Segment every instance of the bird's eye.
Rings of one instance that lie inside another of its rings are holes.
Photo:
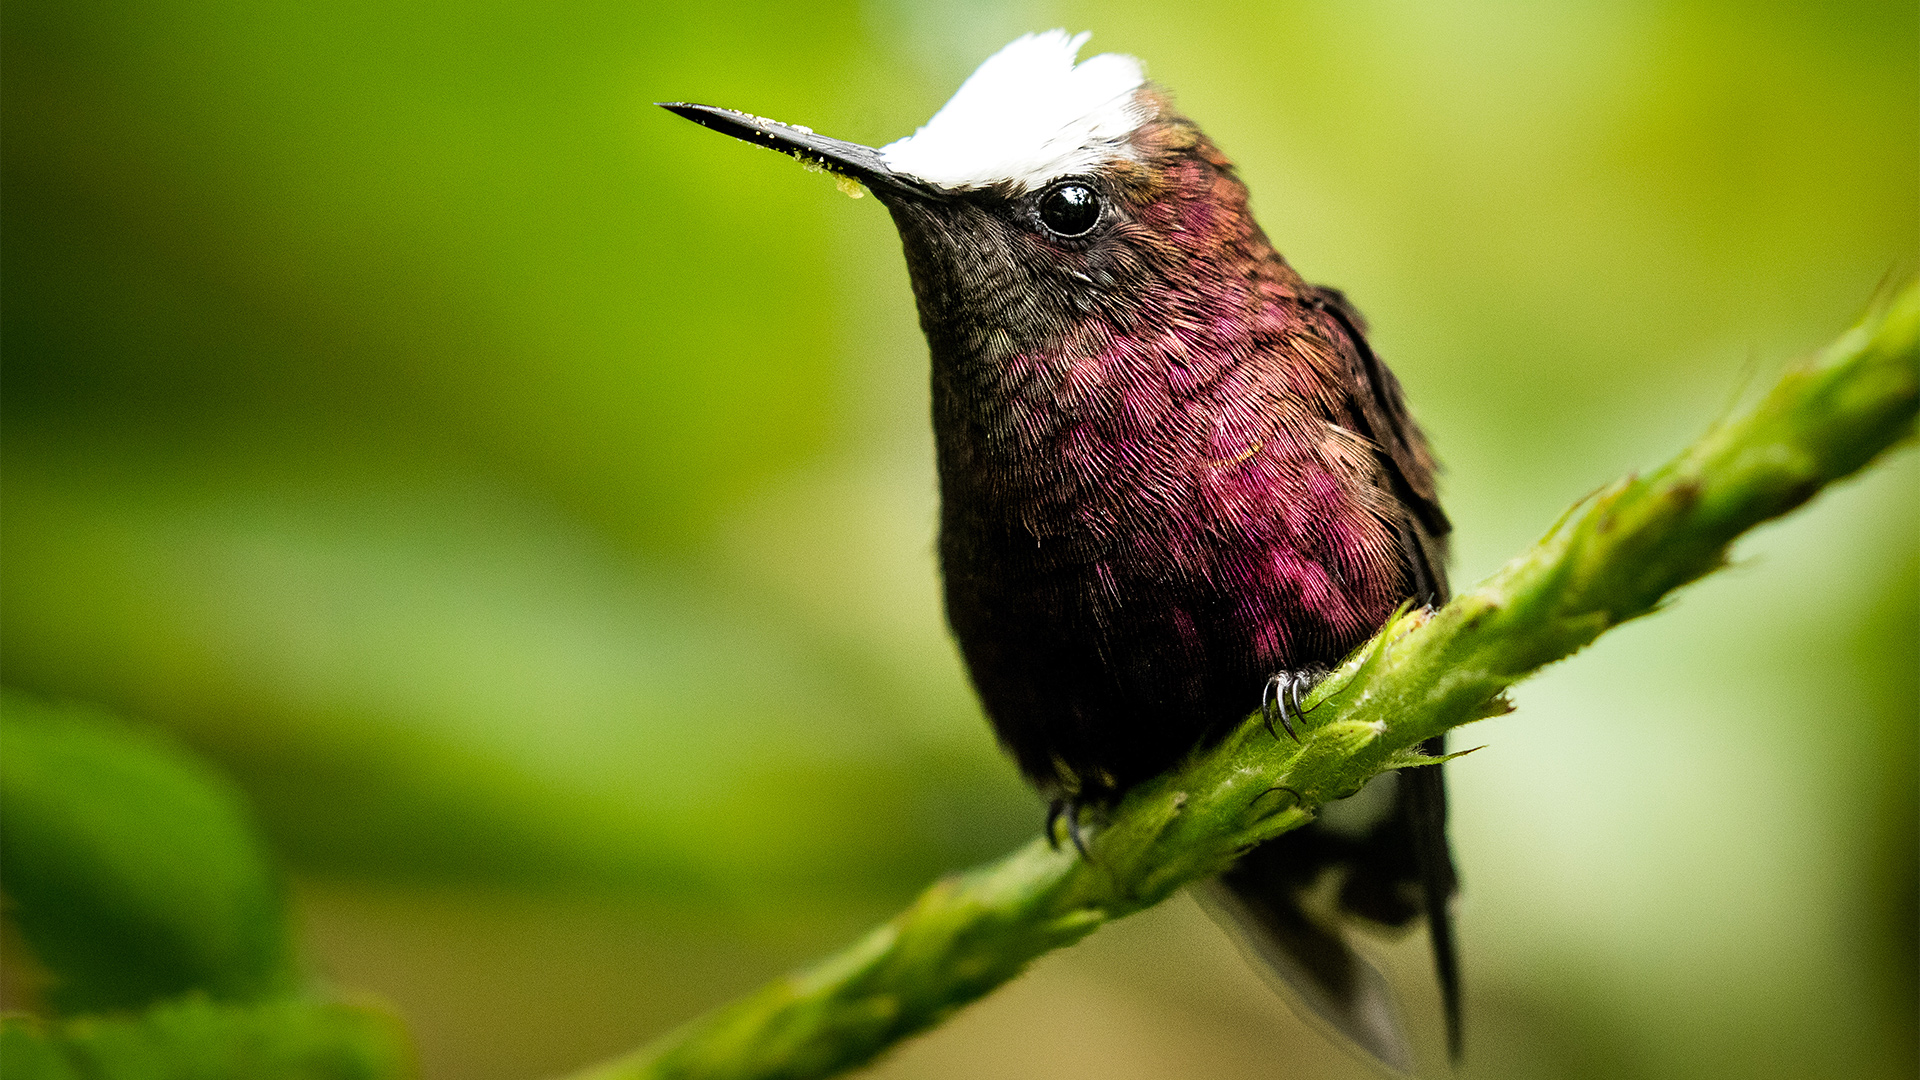
[[[1078,237],[1090,232],[1100,218],[1101,208],[1099,198],[1092,188],[1081,182],[1066,182],[1053,187],[1042,196],[1038,208],[1041,221],[1050,230],[1063,237]]]

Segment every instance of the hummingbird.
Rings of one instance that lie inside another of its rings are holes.
[[[1448,520],[1437,499],[1435,461],[1395,378],[1368,343],[1366,322],[1338,289],[1310,284],[1277,252],[1250,212],[1248,189],[1231,162],[1130,55],[1078,56],[1089,35],[1057,30],[1022,36],[986,60],[916,133],[877,149],[735,110],[684,102],[660,103],[680,117],[857,181],[888,209],[899,233],[931,361],[931,406],[940,496],[938,548],[947,618],[988,719],[1021,772],[1050,800],[1048,839],[1061,825],[1085,856],[1081,821],[1258,711],[1295,736],[1302,694],[1404,605],[1445,601]],[[1426,922],[1453,1057],[1462,1042],[1459,977],[1449,904],[1457,889],[1439,764],[1385,774],[1304,826],[1255,847],[1206,889],[1207,903],[1307,1009],[1386,1066],[1408,1072],[1412,1057],[1386,982],[1349,944],[1353,929],[1393,932]]]

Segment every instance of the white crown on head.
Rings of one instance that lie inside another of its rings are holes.
[[[1076,55],[1091,35],[1058,29],[1019,37],[982,63],[943,107],[913,135],[883,147],[880,152],[889,167],[945,189],[964,190],[1007,184],[1030,191],[1062,176],[1092,171],[1103,164],[1135,156],[1130,140],[1134,130],[1154,116],[1154,106],[1136,92],[1146,82],[1143,66],[1135,57],[1103,53],[1075,65]]]

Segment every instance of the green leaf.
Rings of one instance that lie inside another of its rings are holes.
[[[8,915],[52,978],[45,1004],[63,1014],[138,1008],[167,997],[198,990],[217,1000],[244,1001],[291,989],[296,982],[280,883],[236,793],[226,781],[178,747],[86,708],[52,705],[8,692],[0,697],[0,881],[8,899]]]
[[[0,1071],[11,1080],[351,1080],[397,1080],[415,1075],[412,1053],[396,1019],[373,1008],[339,1003],[294,999],[244,1006],[226,1005],[195,997],[162,1004],[137,1017],[86,1017],[47,1024],[20,1017],[0,1019]]]

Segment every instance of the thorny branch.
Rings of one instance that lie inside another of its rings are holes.
[[[643,1050],[577,1074],[572,1080],[817,1078],[859,1066],[1010,979],[1043,953],[1074,943],[1104,923],[1158,903],[1185,884],[1222,871],[1246,848],[1307,822],[1321,803],[1349,794],[1381,771],[1428,762],[1413,749],[1433,735],[1507,710],[1503,691],[1543,666],[1572,654],[1615,625],[1653,611],[1670,592],[1724,565],[1728,547],[1742,532],[1794,509],[1913,434],[1920,395],[1920,280],[1908,284],[1737,419],[1717,424],[1689,448],[1647,476],[1624,478],[1576,504],[1540,540],[1487,580],[1436,611],[1401,612],[1309,696],[1301,744],[1268,736],[1257,714],[1223,741],[1128,795],[1091,841],[1091,858],[1035,840],[1002,860],[934,883],[909,908],[850,948],[684,1026]]]

